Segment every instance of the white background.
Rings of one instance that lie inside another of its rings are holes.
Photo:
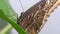
[[[38,33],[41,34],[60,34],[60,6],[58,6],[51,15],[48,19],[48,20],[45,25],[41,31],[41,32]],[[15,12],[16,10],[16,14],[17,12],[19,16],[21,13],[22,11],[23,13],[23,10],[21,6],[20,1],[21,1],[22,5],[24,9],[25,12],[27,10],[32,6],[39,1],[41,0],[22,0],[18,1],[20,0],[9,0],[10,3],[14,10]],[[14,29],[13,29],[11,34],[18,34]],[[13,33],[13,32],[14,32],[15,33]]]

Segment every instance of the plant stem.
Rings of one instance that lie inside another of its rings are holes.
[[[16,22],[10,19],[6,16],[2,10],[0,10],[0,17],[4,19],[10,24],[14,27],[19,34],[28,34],[22,29],[24,28],[22,28],[17,24],[16,23]]]

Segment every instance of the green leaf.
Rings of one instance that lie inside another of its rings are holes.
[[[13,20],[15,18],[11,16],[14,14],[16,14],[11,7],[8,0],[0,0],[0,17],[4,19],[10,24],[14,27],[19,34],[28,34],[23,30],[24,29],[20,27],[17,23],[17,21]],[[13,19],[12,20],[12,18],[13,18]]]

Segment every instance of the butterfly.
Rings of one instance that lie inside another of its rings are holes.
[[[33,6],[31,8],[24,12],[22,12],[20,17],[18,18],[17,23],[17,24],[23,28],[28,34],[38,34],[39,30],[40,32],[42,28],[47,20],[47,18],[51,15],[49,13],[51,13],[52,13],[55,8],[52,10],[51,11],[51,12],[50,11],[51,7],[53,7],[56,3],[58,0],[42,0],[40,1]]]

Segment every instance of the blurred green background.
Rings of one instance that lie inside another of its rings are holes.
[[[10,19],[14,21],[17,23],[17,15],[12,8],[9,2],[9,0],[0,0],[0,10],[2,10],[4,13]],[[11,29],[13,29],[13,27],[9,23],[7,23],[7,21],[1,17],[0,17],[0,34],[9,34],[10,33],[11,34],[10,32],[11,32]],[[1,11],[0,11],[1,12]]]

